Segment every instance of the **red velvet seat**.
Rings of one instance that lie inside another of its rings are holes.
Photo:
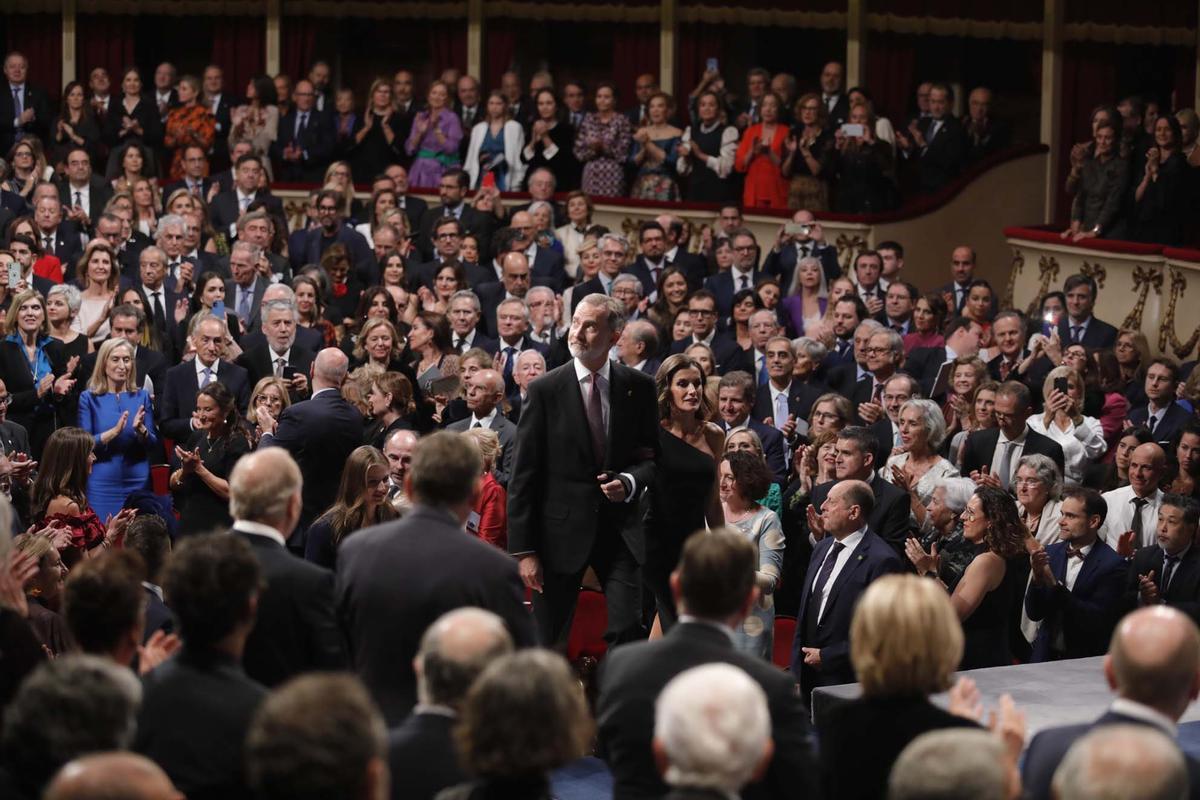
[[[772,660],[774,664],[784,670],[790,669],[794,636],[797,622],[795,617],[783,615],[776,615],[774,623]]]
[[[605,653],[608,645],[603,637],[607,627],[607,607],[604,595],[596,591],[583,589],[579,592],[576,610],[568,642],[568,660],[574,662],[581,657],[588,656],[599,660]]]

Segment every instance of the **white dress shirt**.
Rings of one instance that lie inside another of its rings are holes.
[[[492,411],[484,417],[478,417],[473,411],[469,428],[480,427],[491,430],[492,423],[496,417],[498,412],[498,407],[493,407]]]
[[[1011,454],[1009,458],[1009,469],[1008,482],[1011,487],[1016,472],[1018,463],[1023,454],[1024,448],[1027,438],[1029,427],[1027,426],[1017,438],[1012,441]],[[993,454],[993,458],[990,466],[990,472],[1000,476],[1001,468],[1005,455],[1005,449],[1010,441],[1001,429],[998,440]]]
[[[283,547],[286,547],[286,542],[284,538],[277,529],[267,525],[253,521],[247,520],[236,520],[233,525],[233,529],[240,532],[257,536],[261,536],[271,540]]]
[[[1107,504],[1107,512],[1100,536],[1111,548],[1116,549],[1120,535],[1133,529],[1132,525],[1135,506],[1132,501],[1135,496],[1132,486],[1126,486],[1102,494]],[[1156,544],[1157,518],[1163,495],[1161,490],[1156,489],[1153,495],[1146,498],[1150,502],[1141,508],[1142,522],[1142,540],[1134,542],[1135,548]]]
[[[746,288],[754,289],[754,276],[752,271],[743,271],[731,265],[730,272],[733,282],[734,292],[742,290],[742,278],[746,277]]]
[[[603,426],[606,432],[609,430],[610,412],[611,370],[611,361],[606,360],[601,368],[596,373],[600,379],[600,392]],[[592,372],[585,367],[578,359],[572,359],[585,410],[587,409],[592,385]],[[637,482],[633,475],[629,473],[623,472],[619,474],[629,481],[630,490],[624,502],[629,503],[637,494]]]
[[[867,529],[866,525],[841,540],[843,548],[837,555],[837,559],[831,572],[823,588],[818,609],[818,622],[821,620],[831,591],[840,573],[849,561],[854,551],[864,537]],[[810,590],[814,587],[824,565],[824,559],[821,566],[817,572]],[[826,554],[826,561],[832,552],[832,546]]]

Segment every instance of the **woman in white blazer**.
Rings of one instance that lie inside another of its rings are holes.
[[[497,188],[504,192],[518,190],[523,184],[525,165],[520,156],[524,143],[524,133],[520,124],[510,118],[507,101],[497,90],[489,95],[486,105],[486,118],[473,127],[464,167],[470,178],[470,187],[479,188],[484,175],[490,172],[495,176]]]

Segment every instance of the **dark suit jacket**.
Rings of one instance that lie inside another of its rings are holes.
[[[572,292],[570,313],[573,315],[575,309],[584,297],[594,294],[607,294],[604,290],[604,286],[598,275],[577,285]]]
[[[1031,662],[1050,661],[1055,650],[1055,642],[1060,631],[1064,640],[1063,658],[1079,658],[1100,655],[1106,652],[1118,616],[1127,574],[1127,564],[1114,550],[1102,541],[1097,541],[1084,559],[1073,588],[1069,591],[1064,584],[1067,572],[1067,543],[1061,541],[1046,548],[1051,570],[1059,583],[1048,588],[1031,583],[1026,594],[1025,607],[1029,619],[1043,622],[1033,645]]]
[[[158,425],[162,435],[172,439],[178,444],[185,444],[191,433],[190,421],[195,408],[195,401],[199,386],[194,362],[189,360],[170,368],[165,374],[164,385],[161,390],[156,386],[156,401],[159,416]],[[245,370],[235,364],[223,360],[218,362],[216,380],[225,385],[236,397],[238,408],[244,411],[249,403],[251,387]]]
[[[961,122],[950,113],[943,118],[942,124],[937,134],[932,140],[928,140],[928,133],[933,121],[932,117],[923,118],[918,124],[922,134],[927,139],[927,145],[918,153],[920,177],[920,184],[923,191],[933,192],[950,182],[964,167],[966,156],[966,142]]]
[[[718,374],[723,375],[730,371],[742,370],[754,375],[754,366],[752,360],[738,344],[736,339],[728,333],[723,331],[716,331],[710,345],[716,360],[715,368]],[[686,338],[679,341],[673,342],[670,349],[671,354],[686,352],[687,348],[696,343],[693,338]]]
[[[664,259],[662,270],[673,266],[683,271],[691,291],[701,288],[705,280],[707,265],[703,258],[689,253],[678,251],[674,262]],[[649,298],[657,291],[657,286],[648,262],[643,255],[638,255],[632,264],[622,270],[623,273],[631,274],[638,278],[643,288],[643,296]]]
[[[364,424],[362,416],[356,408],[344,399],[339,390],[326,390],[316,394],[309,400],[289,406],[281,413],[275,434],[263,436],[259,447],[280,446],[287,450],[296,461],[304,477],[302,515],[299,530],[290,546],[303,547],[303,534],[310,523],[333,503],[345,463],[351,452],[362,443]]]
[[[150,639],[153,634],[160,630],[166,633],[172,633],[176,627],[174,615],[156,593],[148,588],[143,587],[146,598],[146,605],[143,644]]]
[[[441,790],[465,781],[468,777],[458,761],[453,733],[457,717],[437,712],[420,712],[411,715],[397,728],[388,733],[388,757],[391,774],[399,778],[392,781],[392,800],[432,800]]]
[[[69,282],[76,278],[76,265],[83,252],[83,246],[79,230],[75,223],[63,220],[57,228],[54,234],[53,255],[58,258],[62,265],[64,280]],[[40,246],[44,242],[41,231],[35,230],[36,237]]]
[[[925,397],[931,397],[937,376],[942,366],[947,360],[947,350],[943,347],[933,347],[931,348],[916,348],[908,354],[904,364],[903,371],[916,378],[921,384],[922,392]]]
[[[1096,728],[1117,724],[1150,725],[1142,718],[1123,714],[1109,710],[1092,723],[1078,724],[1045,729],[1036,734],[1030,742],[1022,763],[1022,782],[1026,797],[1032,800],[1050,800],[1053,796],[1051,789],[1053,775],[1073,743]],[[1190,785],[1189,797],[1194,800],[1200,796],[1200,763],[1185,753]]]
[[[334,238],[335,242],[345,245],[356,271],[374,265],[374,256],[364,237],[348,225],[341,225]],[[321,241],[324,234],[322,229],[319,227],[305,232],[299,243],[300,247],[293,249],[288,245],[293,271],[297,272],[307,264],[319,264],[322,252]]]
[[[1115,346],[1118,333],[1117,328],[1092,316],[1083,333],[1082,344],[1088,349],[1107,349]],[[1060,318],[1058,325],[1060,340],[1066,345],[1072,342],[1069,317],[1064,313]]]
[[[235,363],[247,371],[251,387],[255,386],[262,378],[274,375],[274,355],[265,341],[260,345],[243,351]],[[314,352],[294,343],[289,351],[287,365],[293,367],[300,373],[310,377],[311,366],[315,358]],[[292,403],[299,402],[305,398],[289,390]]]
[[[711,276],[705,281],[705,288],[709,289],[715,296],[718,313],[721,319],[726,320],[730,317],[732,310],[733,296],[738,290],[734,284],[732,270],[727,270]],[[753,289],[757,281],[764,273],[756,268],[752,273],[748,282],[749,288]]]
[[[176,191],[180,189],[187,189],[188,185],[186,179],[182,179],[168,184],[162,189],[161,195],[164,201],[169,198]],[[209,190],[215,182],[215,178],[206,176],[200,180],[200,192],[202,197],[207,198]]]
[[[30,454],[30,444],[27,430],[21,425],[10,420],[0,421],[0,444],[5,454],[23,453]]]
[[[814,548],[804,580],[793,648],[792,671],[801,684],[802,697],[807,697],[814,687],[854,682],[855,676],[849,654],[849,630],[854,609],[860,596],[871,582],[882,575],[903,572],[906,568],[892,547],[869,529],[833,582],[814,641],[807,641],[805,634],[806,614],[818,614],[820,598],[813,594],[812,587],[834,540],[832,536],[825,536]],[[820,648],[822,667],[818,671],[804,666],[802,647]]]
[[[269,284],[267,280],[260,274],[256,274],[251,288],[250,317],[243,326],[243,330],[256,330],[261,329],[261,314],[262,298]],[[237,315],[238,309],[238,288],[234,280],[225,280],[225,288],[226,308]]]
[[[852,355],[848,360],[830,367],[826,372],[823,379],[831,391],[849,398],[859,382],[858,365]],[[852,346],[848,353],[853,353]]]
[[[762,271],[779,279],[782,292],[786,295],[791,287],[798,258],[798,253],[795,245],[789,244],[777,253],[774,249],[768,250],[762,265]],[[827,284],[832,284],[842,273],[841,267],[838,261],[836,247],[825,245],[817,248],[810,254],[821,262]]]
[[[1154,571],[1154,581],[1167,605],[1174,607],[1187,614],[1200,625],[1200,548],[1193,544],[1176,567],[1175,572],[1164,595],[1162,586],[1164,551],[1156,544],[1138,549],[1130,563],[1122,604],[1124,610],[1129,611],[1139,608],[1139,576]]]
[[[875,507],[868,520],[868,528],[890,544],[902,558],[902,563],[907,564],[904,555],[904,544],[908,534],[911,499],[907,493],[875,474],[869,482],[875,497]],[[838,481],[834,480],[813,487],[810,503],[818,510],[827,498],[830,491]]]
[[[334,576],[332,572],[295,556],[280,544],[264,536],[239,531],[235,524],[233,534],[241,537],[250,544],[258,560],[265,587],[258,595],[257,620],[254,629],[247,640],[243,657],[243,665],[248,675],[270,689],[298,674],[311,671],[345,669],[347,662],[342,636],[337,623],[334,607]]]
[[[37,136],[43,143],[48,143],[49,128],[53,114],[49,99],[45,90],[30,84],[27,79],[24,85],[21,108],[34,110],[34,119],[23,126],[20,133]],[[12,91],[6,78],[2,81],[3,89],[0,93],[0,150],[6,157],[16,140],[17,131],[14,127],[14,121],[16,117]]]
[[[309,111],[306,126],[297,136],[296,128],[299,112],[294,107],[279,120],[277,139],[270,145],[270,155],[276,166],[276,177],[279,181],[313,183],[322,181],[324,172],[329,162],[334,142],[334,132],[331,117],[327,114],[313,109]],[[299,161],[287,161],[283,159],[284,150],[297,143],[303,152]]]
[[[516,425],[505,417],[502,413],[498,412],[489,424],[489,428],[497,433],[501,448],[501,453],[495,464],[492,472],[497,481],[503,486],[507,487],[511,476],[517,431]],[[472,423],[472,418],[469,413],[465,418],[456,421],[446,426],[447,430],[460,432],[468,430]]]
[[[133,749],[153,760],[163,768],[178,789],[189,797],[205,800],[250,797],[243,771],[243,743],[254,713],[267,694],[266,689],[246,675],[241,666],[228,656],[193,652],[186,645],[179,654],[164,662],[142,678],[143,694]]]
[[[1185,425],[1192,419],[1192,415],[1178,403],[1172,402],[1155,428],[1153,432],[1154,439],[1165,447],[1174,440]],[[1149,409],[1147,404],[1143,404],[1130,410],[1128,414],[1129,421],[1136,426],[1146,426],[1149,418]]]
[[[79,191],[88,201],[90,227],[95,225],[104,210],[105,205],[113,194],[112,186],[98,176],[93,175],[88,187]],[[75,189],[65,179],[58,184],[60,202],[67,209],[75,204]]]
[[[666,789],[653,761],[650,745],[654,726],[654,701],[670,679],[690,668],[711,663],[728,663],[740,668],[761,686],[767,698],[776,753],[763,780],[746,788],[746,798],[813,797],[815,770],[806,715],[788,676],[764,660],[734,651],[729,634],[716,623],[692,622],[677,624],[660,640],[628,644],[615,650],[602,662],[596,711],[599,751],[613,772],[614,800],[645,800],[662,797]]]
[[[230,226],[236,223],[241,214],[236,189],[219,192],[213,199],[210,205],[210,220],[217,232],[229,235]],[[284,213],[281,201],[267,191],[259,189],[251,202],[262,201],[271,213],[283,217]]]
[[[961,472],[965,477],[974,471],[989,472],[1000,434],[999,428],[977,430],[969,434],[966,441]],[[1021,455],[1041,454],[1051,458],[1062,473],[1064,462],[1064,457],[1061,446],[1053,440],[1027,427],[1025,444]]]
[[[647,376],[613,361],[610,366],[610,409],[605,458],[598,470],[581,391],[573,360],[531,383],[521,412],[512,477],[509,484],[508,547],[512,554],[537,553],[546,571],[570,575],[585,568],[597,535],[610,535],[618,528],[639,564],[645,552],[641,526],[620,524],[637,509],[637,503],[612,504],[601,492],[595,475],[603,471],[632,474],[639,492],[653,483],[658,453],[658,421],[655,382]]]
[[[493,227],[493,219],[488,219],[488,215],[478,211],[464,202],[458,219],[466,231],[479,237],[479,248],[481,260],[490,256],[490,234]],[[426,262],[434,258],[433,235],[435,225],[445,214],[444,208],[440,206],[426,208],[421,219],[419,230],[419,238],[416,243],[421,252],[422,257]],[[407,202],[411,202],[414,198],[409,198]]]
[[[499,344],[498,340],[486,335],[481,328],[477,328],[471,340],[471,348],[477,348],[482,349],[494,356],[498,352]],[[452,334],[452,341],[457,338],[457,334]]]
[[[775,479],[782,486],[786,486],[788,481],[788,444],[779,430],[760,421],[751,414],[746,421],[746,426],[758,436],[763,446],[765,460]],[[728,425],[722,421],[720,426],[728,433]]]
[[[311,352],[315,354],[325,347],[323,334],[317,329],[301,326],[297,326],[294,347],[298,347]],[[265,336],[259,331],[243,333],[240,344],[245,352],[258,347],[265,347],[267,343]]]
[[[535,257],[530,267],[531,285],[547,286],[554,290],[556,294],[561,294],[565,288],[568,281],[564,266],[564,259],[562,254],[554,250],[539,246],[535,252]]]
[[[493,611],[504,619],[516,644],[522,647],[536,643],[532,617],[524,605],[524,589],[514,560],[496,548],[466,533],[460,522],[445,511],[418,505],[401,520],[365,529],[344,540],[338,551],[336,590],[339,617],[347,640],[353,668],[374,696],[390,725],[395,725],[409,714],[416,699],[412,662],[425,629],[443,613],[465,606],[474,606]],[[406,609],[401,615],[386,609]]]

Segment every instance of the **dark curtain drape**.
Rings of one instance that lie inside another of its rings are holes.
[[[693,89],[697,86],[705,69],[707,58],[717,58],[719,67],[723,58],[725,37],[720,26],[698,23],[679,25],[678,47],[677,84],[673,89],[667,88],[676,98],[677,114],[681,120],[687,120],[689,111],[688,97]]]
[[[62,89],[62,40],[61,17],[57,14],[33,14],[7,14],[0,28],[4,31],[5,52],[17,50],[24,54],[29,64],[28,80],[32,84],[45,90],[56,104]]]
[[[612,80],[618,91],[617,107],[621,109],[632,107],[636,101],[635,88],[637,75],[648,73],[658,76],[659,71],[659,29],[656,25],[636,24],[612,24],[613,57]]]
[[[135,64],[135,30],[134,17],[126,15],[83,14],[78,17],[76,40],[78,71],[82,80],[93,68],[102,67],[109,72],[113,94],[119,95],[124,70]],[[141,75],[147,90],[152,84],[153,75]]]
[[[317,33],[322,26],[335,24],[333,20],[312,17],[286,16],[281,20],[281,63],[282,71],[291,77],[293,81],[308,74],[310,64],[316,57]]]
[[[244,96],[246,87],[251,77],[265,70],[265,22],[262,18],[246,17],[221,19],[214,29],[212,43],[212,62],[223,67],[225,90],[239,97]]]
[[[1118,90],[1118,62],[1111,45],[1085,42],[1069,42],[1064,45],[1062,100],[1060,109],[1061,143],[1059,154],[1058,186],[1055,219],[1065,223],[1069,215],[1071,200],[1064,191],[1065,180],[1070,168],[1069,153],[1074,144],[1091,139],[1090,118],[1092,109],[1097,105],[1115,103]]]
[[[869,40],[865,71],[865,85],[871,93],[877,115],[889,118],[895,127],[903,127],[908,116],[915,108],[917,37],[912,35],[884,33],[872,33]]]
[[[426,29],[430,48],[431,65],[434,77],[438,76],[444,70],[451,67],[465,71],[467,58],[466,50],[467,46],[466,36],[467,26],[465,20],[456,19],[444,20],[425,21],[422,26]]]
[[[522,24],[512,20],[496,18],[489,18],[485,23],[484,50],[485,72],[483,83],[484,91],[499,88],[502,74],[512,68],[516,50],[517,25]]]

